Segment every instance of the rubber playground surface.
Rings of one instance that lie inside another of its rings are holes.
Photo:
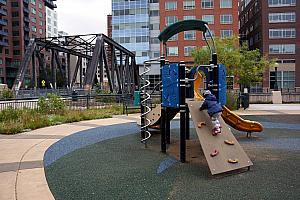
[[[233,130],[234,134],[254,164],[250,171],[212,176],[209,170],[194,129],[191,129],[191,139],[188,143],[187,152],[187,163],[183,164],[177,161],[179,132],[177,122],[173,119],[172,140],[168,151],[168,155],[160,153],[160,135],[154,134],[146,149],[139,141],[139,133],[120,136],[102,141],[76,150],[62,157],[45,167],[45,171],[50,189],[56,199],[188,199],[300,199],[300,115],[273,115],[271,116],[243,116],[245,118],[262,122],[265,128],[262,133],[253,133],[253,138],[248,139],[244,133]],[[114,130],[119,132],[126,131],[125,127]],[[137,126],[131,123],[126,126]]]

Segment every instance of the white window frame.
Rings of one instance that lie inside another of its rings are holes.
[[[284,3],[288,0],[268,0],[268,6],[271,7],[276,7],[291,6],[296,6],[296,0],[289,0],[292,2],[290,3]]]
[[[196,40],[196,31],[184,31],[184,40]],[[189,37],[190,36],[192,37]]]
[[[296,38],[296,29],[294,28],[283,28],[279,29],[269,29],[269,39],[273,39],[290,38]],[[278,34],[275,34],[276,33]],[[291,34],[288,34],[289,33]]]
[[[286,12],[284,13],[269,13],[269,23],[281,23],[296,22],[296,13],[294,12]],[[291,19],[288,20],[283,18],[286,18],[288,16],[290,16]],[[279,18],[277,20],[273,19],[275,18]]]
[[[270,44],[269,47],[269,53],[270,55],[285,54],[295,54],[296,46],[295,44]],[[289,49],[290,47],[292,51],[288,51],[285,49]],[[275,49],[277,51],[274,51]],[[273,51],[271,51],[272,49]]]
[[[197,47],[195,46],[184,46],[184,56],[191,56],[192,51]]]
[[[203,15],[202,18],[202,20],[208,22],[208,24],[214,24],[214,15]],[[204,18],[210,18],[208,17],[212,17],[212,21],[207,20]]]
[[[201,8],[204,9],[213,9],[214,7],[214,0],[201,0]],[[206,4],[209,3],[211,4],[207,7],[204,5]]]
[[[167,55],[170,56],[178,56],[178,46],[169,46],[171,47],[167,47]]]
[[[191,10],[195,9],[195,0],[184,0],[183,3],[183,10]]]
[[[166,1],[165,4],[165,10],[177,10],[177,1]]]
[[[220,0],[220,8],[232,8],[232,0]]]

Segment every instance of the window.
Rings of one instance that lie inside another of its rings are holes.
[[[178,34],[175,34],[175,35],[171,37],[168,41],[177,41],[178,39]]]
[[[269,13],[269,23],[274,23],[291,22],[295,22],[296,20],[296,13],[294,12],[288,12],[286,13]]]
[[[36,18],[34,17],[32,17],[31,20],[33,23],[36,23]]]
[[[14,27],[19,26],[19,21],[12,21],[12,26]]]
[[[220,8],[232,8],[232,0],[221,0],[220,3]]]
[[[19,12],[12,12],[12,17],[18,17],[19,16]]]
[[[295,54],[295,44],[271,44],[273,45],[269,45],[269,54]]]
[[[202,18],[202,20],[208,22],[208,24],[214,24],[214,15],[203,15]]]
[[[184,31],[184,40],[196,40],[196,31]]]
[[[31,3],[34,5],[36,5],[36,0],[31,0]]]
[[[37,32],[37,30],[36,26],[32,26],[32,30],[33,32]]]
[[[165,10],[177,10],[177,2],[175,1],[169,1],[165,2]]]
[[[208,39],[212,38],[211,37],[208,31],[206,32],[205,33],[205,37]],[[211,30],[211,33],[214,38],[215,35],[214,30]],[[204,40],[205,40],[203,35],[202,38]]]
[[[38,12],[39,17],[42,18],[43,18],[43,14],[40,12]]]
[[[41,29],[39,29],[39,33],[42,34],[43,34],[43,30]]]
[[[170,56],[178,56],[178,47],[177,46],[175,47],[167,47],[167,55]]]
[[[159,16],[159,11],[157,10],[150,10],[150,17]]]
[[[221,22],[219,23],[224,24],[232,24],[232,15],[230,14],[224,14],[226,15],[222,15],[220,16],[221,20],[220,18]]]
[[[270,87],[271,89],[275,89],[275,81],[277,78],[277,85],[280,90],[280,88],[287,89],[293,89],[295,86],[295,72],[293,71],[277,71],[277,75],[275,72],[276,71],[271,71],[270,74]]]
[[[214,4],[214,1],[212,0],[202,0],[201,3],[201,7],[204,9],[208,9],[213,8]]]
[[[233,31],[229,29],[227,30],[221,30],[220,34],[221,32],[221,38],[224,38],[229,37],[233,35]]]
[[[275,7],[290,6],[295,6],[296,4],[296,0],[268,0],[268,3],[269,7]]]
[[[196,47],[194,46],[185,46],[184,49],[184,56],[191,56],[192,52]]]
[[[13,50],[13,55],[20,55],[20,50]]]
[[[13,41],[13,46],[15,47],[20,45],[20,42],[18,41]]]
[[[184,20],[191,20],[196,19],[196,16],[184,16]]]
[[[290,28],[288,29],[269,29],[269,38],[271,39],[288,38],[295,38],[296,36],[296,29],[294,28]]]
[[[18,2],[11,2],[11,7],[18,7],[19,6]]]
[[[160,42],[158,38],[156,37],[152,38],[150,38],[150,44],[160,44]]]
[[[36,14],[36,12],[35,8],[32,8],[31,11],[33,14]]]
[[[39,2],[38,6],[40,10],[41,8],[42,10],[42,4]]]
[[[168,26],[172,24],[177,22],[178,20],[177,16],[168,16],[164,19],[166,19],[166,26]]]
[[[190,10],[195,9],[195,0],[186,0],[184,1],[183,2],[183,9],[186,10]]]
[[[19,31],[13,31],[13,36],[19,36]]]

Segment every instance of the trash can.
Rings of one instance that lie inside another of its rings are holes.
[[[249,98],[249,93],[243,93],[242,96],[242,106],[244,109],[244,110],[248,108],[249,108],[249,100],[250,96]]]
[[[140,91],[134,91],[134,106],[140,106]]]
[[[75,89],[72,93],[72,101],[78,101],[78,92],[75,91]]]

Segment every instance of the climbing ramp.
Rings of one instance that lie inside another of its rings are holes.
[[[193,99],[187,99],[187,102],[194,125],[202,148],[212,175],[220,174],[223,173],[243,168],[252,166],[253,164],[236,139],[229,128],[221,117],[219,118],[222,129],[222,133],[216,136],[212,136],[212,126],[210,118],[206,111],[200,111],[199,109],[203,102],[204,101],[196,101]],[[213,157],[211,155],[216,149],[220,153]],[[206,125],[202,125],[202,127],[198,129],[198,123],[205,122]],[[227,144],[226,145],[225,141],[234,143],[233,145]],[[235,162],[237,163],[231,163],[228,161]]]

